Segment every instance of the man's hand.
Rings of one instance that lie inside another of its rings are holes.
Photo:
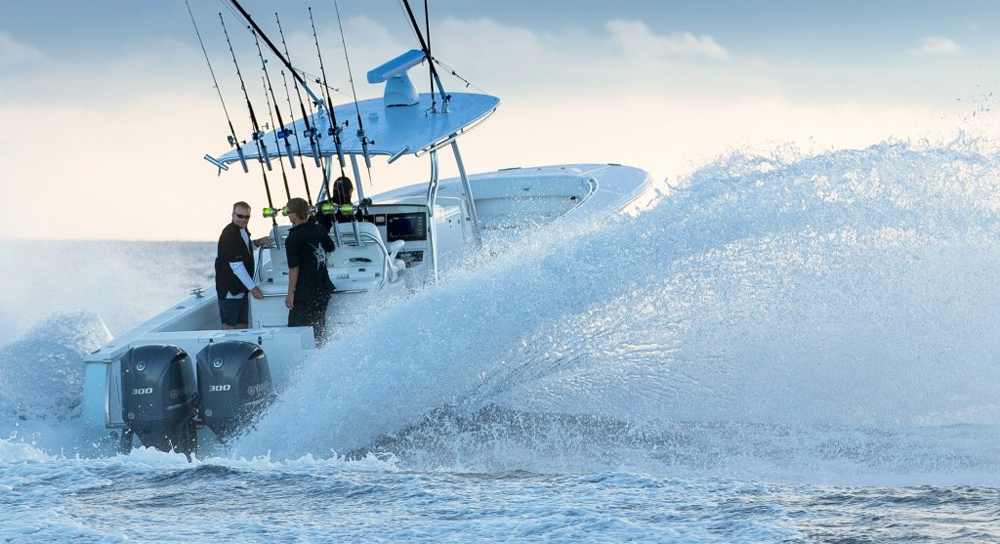
[[[268,244],[270,240],[270,236],[265,236],[257,239],[254,239],[253,242],[255,246],[260,247],[264,246]]]
[[[285,305],[287,309],[292,309],[294,305],[294,293],[290,292],[286,297],[285,301]]]
[[[250,292],[251,294],[254,298],[259,300],[263,299],[263,295],[261,289],[258,287],[254,287]]]

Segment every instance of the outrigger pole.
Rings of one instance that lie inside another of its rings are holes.
[[[442,100],[442,110],[447,113],[450,96],[445,93],[444,87],[435,66],[435,60],[432,56],[429,43],[430,33],[428,4],[425,0],[425,17],[427,24],[428,38],[426,42],[408,0],[402,0],[412,26],[428,64],[431,76],[431,94],[432,104],[431,113],[438,113],[433,89],[435,80]],[[437,237],[434,215],[438,191],[439,177],[437,147],[432,147],[430,151],[431,177],[428,187],[427,198],[428,227],[434,282],[438,280]],[[476,209],[470,180],[466,174],[456,139],[451,139],[451,145],[463,184],[473,222],[475,235],[477,243],[481,243],[478,215]]]
[[[228,138],[230,145],[235,146],[238,154],[241,165],[245,173],[249,172],[244,153],[229,114],[219,85],[213,69],[190,6],[187,0],[184,0],[197,36],[211,74],[214,86],[220,99],[231,134]]]
[[[442,83],[435,67],[434,61],[427,41],[425,40],[411,8],[408,0],[402,0],[407,12],[414,30],[420,43],[423,52],[427,60],[432,78],[437,82],[438,89],[441,95],[443,104],[443,109],[447,112],[447,104],[450,98],[445,93]],[[432,111],[436,111],[436,102],[432,109]],[[433,101],[433,83],[431,95]]]
[[[425,16],[425,24],[427,44],[427,55],[429,59],[433,59],[433,58],[431,47],[431,31],[429,17],[429,9],[428,0],[424,0]],[[436,101],[434,93],[434,73],[432,70],[429,74],[429,87],[432,100],[432,111],[436,111]],[[428,64],[433,65],[433,60],[430,60]],[[445,104],[443,104],[444,109],[447,109]]]

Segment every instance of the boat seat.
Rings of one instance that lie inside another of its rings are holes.
[[[405,241],[399,240],[395,241],[386,246],[376,225],[366,222],[357,223],[360,242],[356,239],[353,223],[337,223],[336,227],[340,234],[340,244],[330,256],[328,262],[331,279],[339,289],[356,281],[361,282],[378,281],[381,287],[386,280],[394,282],[405,269],[405,262],[396,257],[405,245]]]

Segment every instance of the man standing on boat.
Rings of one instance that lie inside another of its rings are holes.
[[[302,198],[293,198],[287,203],[288,217],[293,226],[289,231],[285,245],[289,274],[288,292],[285,303],[289,311],[288,326],[312,326],[317,345],[322,346],[325,340],[325,320],[327,305],[335,288],[328,274],[326,259],[328,253],[334,251],[334,244],[327,232],[319,225],[309,221],[310,211],[308,203]]]
[[[249,323],[249,303],[247,293],[258,299],[263,299],[262,292],[252,279],[254,268],[253,249],[267,242],[267,236],[253,241],[247,228],[250,217],[250,205],[242,201],[234,203],[231,223],[225,227],[220,235],[215,263],[216,284],[222,329],[240,329],[247,328]]]

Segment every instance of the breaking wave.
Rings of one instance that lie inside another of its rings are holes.
[[[298,459],[382,456],[407,469],[515,470],[572,472],[623,468],[655,474],[722,475],[860,482],[911,482],[1000,481],[999,324],[994,312],[1000,299],[999,158],[972,142],[959,140],[947,145],[890,143],[805,157],[783,152],[768,157],[734,154],[709,164],[678,184],[651,209],[596,225],[570,224],[524,234],[523,239],[448,272],[440,283],[378,309],[307,362],[278,403],[227,455],[285,463]],[[54,452],[72,441],[62,435],[42,439],[54,420],[72,427],[82,378],[81,356],[109,338],[102,320],[109,313],[115,332],[132,325],[210,277],[211,245],[158,244],[156,263],[138,261],[107,279],[104,268],[78,270],[101,316],[54,307],[25,328],[25,316],[39,316],[28,292],[0,300],[0,323],[21,334],[0,343],[0,423],[8,453],[25,440]],[[66,257],[84,262],[94,247]],[[154,277],[176,279],[151,287]]]
[[[271,454],[292,459],[305,453],[390,451],[419,466],[555,468],[627,465],[659,471],[764,465],[787,475],[819,462],[843,473],[925,473],[938,466],[944,471],[999,473],[997,435],[1000,322],[992,318],[1000,295],[997,158],[962,140],[944,146],[892,143],[801,158],[732,155],[702,168],[649,211],[608,223],[535,232],[501,256],[451,273],[442,284],[372,316],[371,321],[330,346],[303,370],[296,385],[235,451],[239,455]]]

